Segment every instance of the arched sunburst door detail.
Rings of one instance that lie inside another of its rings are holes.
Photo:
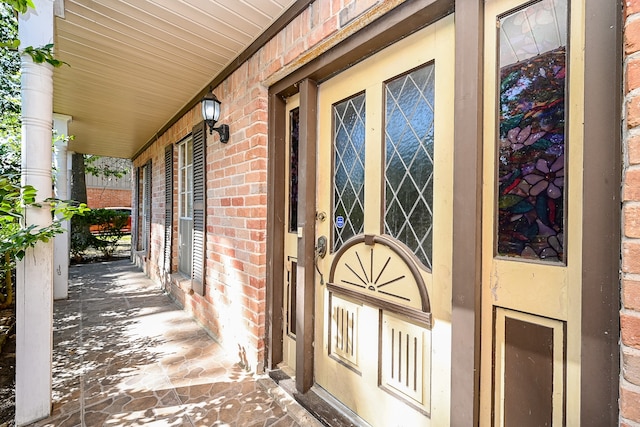
[[[380,356],[375,360],[378,375],[377,382],[378,387],[409,405],[425,416],[430,416],[430,386],[431,318],[430,303],[426,286],[411,252],[389,236],[381,235],[358,235],[347,241],[335,255],[331,266],[327,288],[329,292],[329,356],[360,375],[366,364],[372,361],[372,351]],[[374,342],[361,338],[372,330],[377,332],[377,338]]]
[[[405,316],[427,328],[431,329],[431,315],[430,304],[426,286],[415,261],[411,257],[397,242],[388,236],[380,235],[360,235],[354,237],[345,243],[336,254],[331,265],[328,288],[331,292],[345,295],[351,298],[388,311]]]

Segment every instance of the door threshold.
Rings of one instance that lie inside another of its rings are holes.
[[[295,380],[281,369],[276,369],[268,372],[269,377],[283,390],[297,401],[300,405],[325,426],[330,427],[370,427],[370,425],[320,387],[315,385],[308,391],[304,394],[297,391],[295,385]]]

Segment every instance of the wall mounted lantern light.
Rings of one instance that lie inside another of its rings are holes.
[[[210,133],[211,135],[215,131],[219,132],[221,142],[224,143],[228,142],[229,138],[229,125],[223,124],[217,127],[214,127],[220,116],[220,107],[221,103],[213,93],[209,92],[201,101],[203,118],[209,127]]]

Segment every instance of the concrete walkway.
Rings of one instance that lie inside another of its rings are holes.
[[[257,376],[241,368],[190,316],[177,306],[153,283],[128,261],[109,262],[74,266],[70,268],[69,300],[56,302],[54,306],[53,407],[52,416],[31,426],[88,426],[318,426],[318,422],[265,375]]]

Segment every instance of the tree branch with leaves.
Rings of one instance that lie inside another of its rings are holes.
[[[15,51],[29,55],[35,63],[48,63],[54,67],[59,67],[70,64],[55,58],[53,51],[54,45],[53,43],[38,47],[28,46],[21,50],[20,49],[21,41],[16,37],[8,40],[0,40],[0,47],[6,48]],[[35,9],[35,6],[32,0],[0,0],[0,3],[4,4],[12,8],[14,12],[24,14],[28,12],[29,8]]]
[[[77,214],[83,215],[89,210],[85,204],[77,204],[73,202],[54,199],[47,199],[41,203],[36,202],[37,190],[31,185],[20,186],[7,176],[0,176],[0,258],[4,264],[0,272],[4,277],[4,288],[0,296],[0,308],[9,307],[13,302],[13,280],[12,273],[15,260],[21,260],[25,256],[27,249],[32,248],[39,242],[49,242],[55,235],[64,233],[63,222],[70,219]],[[41,207],[48,203],[52,214],[52,223],[45,226],[34,224],[24,227],[24,210],[25,206]]]

